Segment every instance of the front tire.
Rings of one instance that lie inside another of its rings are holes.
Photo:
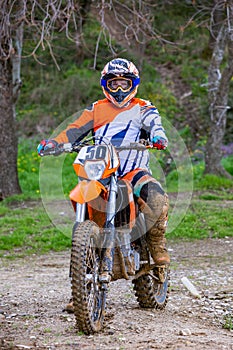
[[[101,330],[103,326],[106,303],[106,294],[107,292],[99,282],[99,269],[100,259],[98,245],[98,240],[99,228],[94,222],[88,221],[80,223],[74,227],[71,254],[71,271],[72,293],[74,308],[74,313],[79,330],[87,334],[92,334]]]

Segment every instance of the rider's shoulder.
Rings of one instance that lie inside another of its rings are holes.
[[[140,98],[135,98],[131,101],[135,104],[138,104],[142,107],[152,106],[152,103],[148,100],[147,100]]]
[[[92,103],[88,106],[87,105],[86,110],[91,111],[92,111],[96,108],[95,107],[106,104],[109,104],[109,101],[106,99],[100,99],[102,100],[98,100]]]

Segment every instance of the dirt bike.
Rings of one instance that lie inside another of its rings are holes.
[[[74,307],[74,312],[78,328],[86,334],[92,334],[99,331],[103,328],[106,310],[106,300],[109,284],[112,281],[123,278],[132,280],[137,301],[142,308],[149,308],[164,309],[167,303],[169,288],[169,266],[156,266],[153,262],[145,239],[146,229],[144,215],[140,211],[130,183],[127,179],[127,175],[121,178],[117,176],[117,170],[120,166],[118,153],[125,150],[145,151],[149,147],[141,143],[131,143],[126,146],[114,147],[109,141],[102,138],[92,137],[80,142],[63,144],[57,149],[45,151],[42,155],[56,155],[63,152],[77,152],[78,154],[73,164],[74,169],[78,177],[78,183],[70,193],[70,198],[76,214],[76,221],[73,227],[71,257],[71,273],[72,295]],[[112,264],[106,274],[103,270],[103,262],[106,257],[106,252],[110,252]]]

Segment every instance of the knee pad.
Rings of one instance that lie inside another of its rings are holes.
[[[161,186],[158,182],[155,182],[151,181],[142,186],[140,193],[140,197],[146,202],[148,201],[148,198],[151,199],[159,194],[160,196],[164,196],[165,194],[165,193]]]

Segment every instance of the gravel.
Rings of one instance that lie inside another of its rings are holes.
[[[0,259],[0,349],[5,350],[35,349],[66,350],[76,349],[99,350],[110,350],[193,349],[204,350],[233,349],[233,333],[229,326],[233,321],[233,238],[226,238],[187,242],[169,242],[169,249],[172,260],[171,267],[171,284],[168,304],[165,310],[161,311],[150,309],[140,309],[136,301],[131,281],[119,280],[111,283],[107,303],[106,325],[102,332],[89,336],[79,333],[75,325],[74,315],[63,312],[63,308],[70,298],[69,266],[70,252],[67,251],[38,256],[36,255],[11,261],[4,259]],[[197,290],[200,297],[195,297],[185,286],[181,280],[185,276]]]

